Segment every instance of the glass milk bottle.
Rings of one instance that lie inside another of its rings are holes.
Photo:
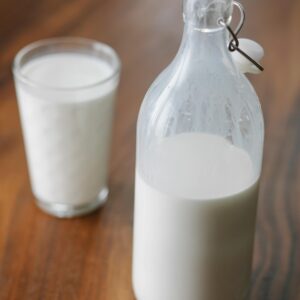
[[[228,49],[228,35],[225,27],[220,25],[220,19],[229,24],[231,17],[233,4],[231,0],[185,0],[184,5],[184,15],[185,25],[183,37],[178,53],[172,62],[157,78],[145,96],[138,118],[134,226],[133,277],[134,290],[137,300],[236,300],[247,299],[250,282],[257,202],[263,150],[264,128],[262,112],[258,98],[251,84],[235,65]]]

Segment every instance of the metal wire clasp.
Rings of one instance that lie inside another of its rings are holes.
[[[237,7],[239,9],[240,15],[240,20],[238,25],[235,31],[222,19],[221,19],[217,22],[222,26],[223,26],[228,30],[232,37],[231,41],[229,43],[228,50],[232,52],[237,51],[252,63],[261,71],[265,70],[264,69],[261,65],[252,58],[249,55],[239,48],[239,41],[237,36],[240,32],[245,22],[245,18],[246,16],[245,11],[241,3],[237,2],[238,1],[233,1],[233,5]]]

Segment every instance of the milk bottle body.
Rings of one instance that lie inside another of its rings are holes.
[[[261,169],[264,133],[263,117],[258,98],[252,86],[245,76],[239,72],[233,62],[227,47],[228,37],[224,28],[219,27],[217,21],[219,17],[230,18],[231,8],[231,1],[220,2],[209,8],[210,1],[197,1],[187,0],[185,4],[185,28],[182,42],[176,57],[154,82],[147,93],[141,107],[138,119],[135,195],[133,267],[133,284],[137,300],[219,300],[246,299],[249,288],[259,181]],[[201,20],[198,14],[194,13],[195,9],[203,12],[204,16]]]

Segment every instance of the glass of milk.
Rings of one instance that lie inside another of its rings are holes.
[[[96,209],[106,201],[108,193],[107,180],[108,166],[115,101],[120,72],[120,61],[115,51],[107,45],[91,40],[80,38],[56,38],[36,42],[25,47],[16,55],[13,66],[16,90],[32,189],[38,206],[47,213],[59,217],[72,217],[86,214]]]

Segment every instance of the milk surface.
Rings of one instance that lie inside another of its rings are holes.
[[[150,174],[138,166],[136,176],[134,234],[133,278],[135,294],[138,300],[241,300],[246,299],[250,279],[257,199],[258,195],[258,179],[249,155],[243,150],[232,145],[223,138],[214,135],[195,133],[187,133],[163,139],[156,148],[149,152],[149,165],[154,165],[154,172]]]
[[[49,54],[31,61],[24,66],[20,72],[41,87],[29,87],[20,82],[16,83],[21,118],[33,192],[40,201],[52,203],[79,205],[95,200],[100,191],[106,187],[107,167],[115,96],[116,84],[96,85],[100,81],[112,75],[113,70],[108,64],[100,59],[82,54],[70,53]],[[84,85],[90,87],[81,89]]]
[[[22,70],[22,73],[31,79],[44,86],[60,88],[78,88],[94,84],[106,78],[112,74],[113,70],[106,62],[94,57],[83,54],[65,52],[67,53],[56,53],[37,58],[24,66]]]

